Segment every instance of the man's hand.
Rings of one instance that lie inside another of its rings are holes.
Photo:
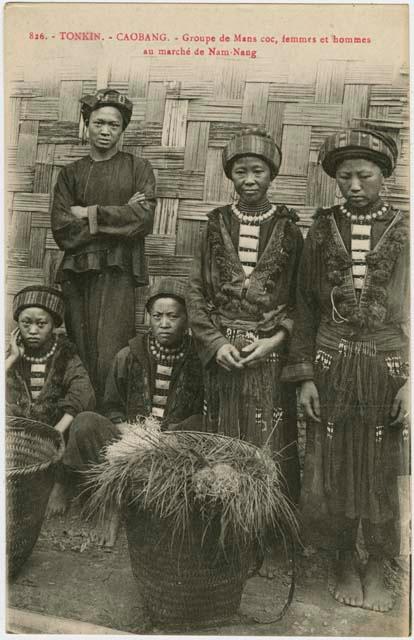
[[[390,411],[390,415],[392,419],[390,426],[394,427],[395,426],[400,425],[409,418],[410,398],[410,389],[408,381],[400,388],[395,397]]]
[[[124,421],[122,422],[120,422],[114,423],[117,428],[122,435],[123,435],[131,431],[131,426],[128,422]]]
[[[219,348],[216,354],[216,362],[227,371],[230,371],[234,369],[242,369],[241,359],[240,354],[238,350],[233,344],[228,343]]]
[[[307,417],[316,422],[320,422],[320,404],[318,391],[314,382],[310,380],[302,383],[299,396],[299,401],[302,408],[306,416]]]
[[[144,202],[146,198],[145,194],[140,192],[136,192],[128,201],[129,206],[130,205],[137,204]]]
[[[88,216],[88,212],[87,207],[77,206],[71,206],[70,208],[72,213],[76,218],[81,219],[86,219]]]

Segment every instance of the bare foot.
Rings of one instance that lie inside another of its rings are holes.
[[[55,482],[50,495],[46,511],[46,517],[52,517],[63,514],[66,512],[68,505],[68,500],[66,490],[64,485],[59,482]]]
[[[283,565],[283,561],[278,555],[276,551],[273,549],[266,552],[264,558],[261,568],[259,570],[259,575],[268,579],[274,579],[281,571]]]
[[[347,552],[340,554],[337,566],[337,579],[333,595],[337,601],[350,606],[362,607],[363,603],[363,591],[360,576],[355,566],[355,564],[353,552]]]
[[[393,602],[391,594],[385,586],[384,577],[384,563],[383,559],[369,557],[365,573],[362,581],[364,598],[363,601],[363,607],[374,611],[383,612],[390,610],[393,606]]]
[[[109,548],[113,547],[116,541],[120,520],[120,513],[119,508],[114,506],[107,510],[102,519],[97,522],[91,536],[94,541],[100,546]]]

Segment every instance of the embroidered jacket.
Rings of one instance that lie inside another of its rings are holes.
[[[189,284],[187,299],[187,309],[199,356],[204,366],[208,364],[220,347],[228,342],[222,331],[223,318],[227,321],[253,321],[256,329],[266,335],[273,335],[279,327],[285,327],[290,333],[292,326],[292,315],[295,303],[296,274],[303,243],[302,235],[295,223],[298,216],[281,204],[273,217],[260,226],[260,232],[257,264],[248,278],[237,253],[240,224],[231,211],[231,206],[219,207],[208,214],[208,223],[203,237],[199,255],[195,258]]]
[[[283,380],[296,381],[312,379],[316,344],[336,348],[341,338],[349,338],[355,340],[374,340],[378,351],[406,349],[408,338],[409,258],[409,223],[407,215],[392,209],[380,220],[376,220],[371,233],[371,251],[366,254],[367,270],[359,301],[355,293],[352,280],[351,235],[351,223],[340,211],[339,206],[317,211],[314,222],[306,239],[298,277],[297,303],[294,328],[288,364],[283,373]]]
[[[47,361],[45,382],[39,395],[35,400],[31,397],[28,380],[31,367],[21,359],[6,373],[6,415],[32,418],[53,426],[67,413],[75,417],[80,412],[95,409],[95,395],[88,375],[78,355],[75,347],[66,336],[60,335],[58,339],[58,346],[53,356]]]
[[[135,421],[138,416],[147,416],[151,414],[152,408],[152,400],[155,388],[156,368],[156,362],[149,350],[149,338],[148,334],[137,336],[129,342],[129,346],[122,349],[116,356],[108,374],[104,400],[104,413],[111,421]],[[201,414],[203,405],[203,385],[201,364],[195,352],[192,339],[190,341],[183,358],[174,365],[169,389],[168,398],[164,413],[164,424],[180,422],[194,414]]]

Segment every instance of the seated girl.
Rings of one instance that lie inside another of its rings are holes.
[[[13,303],[13,317],[18,325],[12,332],[6,360],[6,414],[12,416],[21,416],[45,423],[55,428],[67,439],[69,428],[75,416],[80,412],[93,409],[95,405],[95,396],[88,375],[77,354],[75,346],[62,334],[58,336],[54,333],[54,329],[62,324],[63,316],[63,299],[59,290],[44,286],[30,286],[21,290],[15,297]],[[55,483],[50,498],[48,508],[48,515],[65,512],[67,500],[62,476]]]

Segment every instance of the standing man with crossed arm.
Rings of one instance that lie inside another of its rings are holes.
[[[134,288],[148,284],[148,279],[144,251],[144,237],[152,231],[155,206],[155,179],[150,163],[129,153],[118,151],[118,143],[131,118],[133,105],[125,96],[112,89],[105,89],[81,99],[81,111],[89,136],[90,154],[63,168],[57,180],[52,209],[52,230],[55,241],[65,253],[56,278],[62,287],[66,311],[65,321],[68,334],[77,346],[95,389],[99,409],[103,396],[107,372],[115,355],[135,334]]]

